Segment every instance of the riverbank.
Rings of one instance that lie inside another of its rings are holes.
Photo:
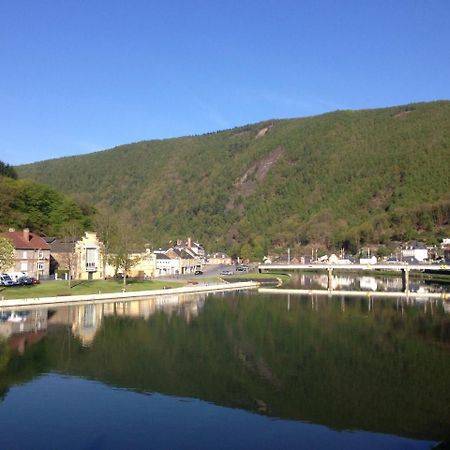
[[[62,295],[50,297],[26,298],[6,299],[0,300],[0,308],[5,307],[22,307],[45,306],[71,304],[83,303],[87,302],[91,303],[134,300],[151,297],[212,292],[221,292],[235,290],[257,289],[260,285],[258,282],[237,282],[235,283],[210,283],[194,285],[188,285],[180,287],[159,289],[120,292],[112,293],[103,293],[83,295]]]
[[[157,280],[129,280],[125,287],[122,280],[113,280],[73,280],[70,287],[66,281],[60,280],[44,281],[37,285],[6,287],[0,290],[0,299],[9,300],[9,299],[51,297],[95,294],[120,293],[124,289],[128,292],[136,291],[155,290],[159,289],[181,287],[185,285],[189,280],[179,281],[159,279]]]

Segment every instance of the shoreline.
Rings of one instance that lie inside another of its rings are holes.
[[[379,297],[392,298],[421,299],[425,300],[434,299],[438,299],[446,301],[450,299],[450,293],[444,292],[438,293],[420,292],[382,291],[353,291],[341,290],[311,289],[278,289],[266,288],[260,287],[257,292],[264,294],[300,295],[317,296],[338,296],[342,297],[345,296],[370,298]]]
[[[227,283],[210,284],[153,290],[137,291],[114,293],[77,295],[71,296],[61,296],[19,299],[10,299],[0,300],[0,309],[14,307],[23,308],[41,306],[53,306],[86,303],[105,303],[117,301],[123,301],[140,300],[144,298],[173,295],[202,293],[211,292],[220,292],[236,290],[259,289],[260,283],[252,281],[247,282]]]

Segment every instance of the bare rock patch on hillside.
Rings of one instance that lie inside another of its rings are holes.
[[[265,178],[271,169],[280,159],[284,154],[284,150],[282,146],[279,146],[267,156],[252,164],[245,172],[242,176],[235,181],[233,194],[227,206],[227,210],[236,207],[236,200],[240,197],[245,198],[255,193],[258,186]]]

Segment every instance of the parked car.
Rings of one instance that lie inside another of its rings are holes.
[[[197,270],[193,273],[196,275],[202,275],[203,273],[203,271],[199,270]]]
[[[18,277],[17,284],[24,285],[30,285],[34,284],[32,278],[27,276],[23,276],[19,278]]]
[[[4,273],[2,274],[0,274],[0,284],[4,286],[14,286],[14,282],[13,281],[8,274]]]
[[[31,277],[32,283],[33,285],[40,284],[40,280],[34,277]]]
[[[248,266],[243,266],[244,265],[240,266],[237,266],[236,268],[236,272],[247,272],[248,270]]]
[[[223,275],[233,275],[233,272],[230,270],[223,270],[218,274]]]

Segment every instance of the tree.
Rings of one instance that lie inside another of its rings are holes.
[[[79,222],[74,221],[64,224],[61,230],[63,251],[62,263],[63,263],[68,272],[68,284],[69,290],[71,287],[71,281],[75,276],[75,272],[77,265],[78,261],[78,257],[75,244],[80,237],[83,233],[83,229]]]
[[[6,271],[14,265],[15,259],[15,251],[14,247],[12,243],[8,238],[4,237],[0,237],[0,272]]]
[[[15,170],[11,165],[7,164],[2,161],[0,161],[0,174],[1,176],[5,176],[11,178],[16,179],[18,178],[17,174]]]
[[[110,257],[110,262],[114,265],[116,272],[121,269],[123,272],[123,283],[126,287],[128,273],[130,269],[140,262],[141,258],[133,254],[139,246],[139,243],[136,237],[135,229],[131,226],[132,222],[130,217],[124,217],[118,225],[116,232],[113,238],[111,246],[113,253]]]
[[[110,256],[110,261],[114,266],[116,270],[116,274],[119,270],[123,270],[123,283],[126,287],[128,273],[131,269],[133,267],[141,261],[141,258],[138,256],[134,256],[124,249],[123,249],[118,252]]]
[[[103,274],[107,273],[106,272],[106,267],[108,260],[109,256],[111,252],[114,241],[114,237],[117,235],[118,229],[117,221],[113,215],[109,214],[105,211],[99,211],[95,218],[94,223],[98,238],[103,244],[101,248],[102,257],[103,265]],[[112,261],[116,268],[115,261]]]

